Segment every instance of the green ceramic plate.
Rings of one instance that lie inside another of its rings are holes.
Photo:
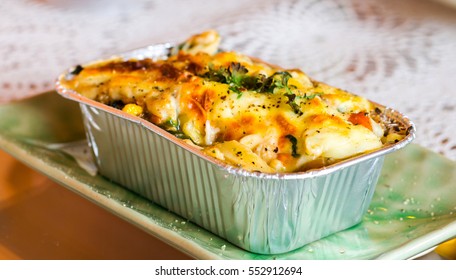
[[[89,148],[83,142],[85,135],[78,105],[51,92],[25,100],[0,106],[0,147],[25,163],[79,194],[96,203],[171,245],[196,258],[203,259],[372,259],[376,258],[391,259],[409,259],[456,235],[456,163],[417,145],[413,144],[398,152],[388,155],[370,208],[360,224],[288,253],[276,255],[261,255],[248,252],[228,243],[224,240],[98,175],[91,175],[80,166],[84,164],[84,156],[89,155]],[[69,154],[75,155],[79,163]]]

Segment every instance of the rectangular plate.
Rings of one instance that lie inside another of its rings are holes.
[[[89,153],[88,147],[80,144],[85,137],[81,116],[77,104],[61,98],[54,91],[25,100],[0,106],[0,147],[20,160],[70,189],[114,213],[191,256],[201,259],[371,259],[375,258],[394,259],[405,259],[410,258],[456,235],[456,163],[417,145],[410,145],[402,150],[386,156],[384,167],[369,210],[364,216],[361,224],[307,245],[289,253],[274,255],[261,255],[248,252],[229,243],[213,234],[108,180],[101,176],[93,176],[86,172],[68,153]]]

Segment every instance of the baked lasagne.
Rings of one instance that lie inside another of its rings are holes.
[[[268,173],[285,172],[298,172],[321,167],[358,155],[364,154],[400,140],[406,135],[405,128],[384,120],[382,109],[364,98],[314,80],[298,69],[285,69],[233,51],[223,51],[219,49],[220,37],[217,32],[211,30],[191,37],[183,43],[170,49],[167,59],[133,59],[129,60],[113,59],[76,67],[60,81],[62,85],[86,97],[114,107],[127,113],[148,120],[190,144],[196,146],[208,155],[231,165],[249,170]]]

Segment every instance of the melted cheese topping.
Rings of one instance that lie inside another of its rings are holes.
[[[300,70],[286,70],[235,52],[217,52],[220,38],[216,32],[210,31],[192,37],[179,46],[173,49],[169,58],[156,61],[149,59],[124,61],[119,59],[101,62],[79,67],[60,83],[89,98],[118,108],[144,118],[182,138],[188,138],[207,154],[232,165],[244,168],[250,171],[271,172],[293,172],[324,166],[334,162],[377,149],[384,145],[383,140],[387,139],[384,126],[375,115],[376,108],[366,99],[313,80]]]

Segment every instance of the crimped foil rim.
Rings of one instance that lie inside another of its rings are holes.
[[[205,154],[198,149],[186,143],[170,133],[150,122],[139,117],[133,116],[122,111],[85,97],[73,90],[66,88],[60,82],[75,68],[72,67],[59,76],[55,85],[56,91],[62,96],[66,98],[101,110],[138,124],[150,131],[157,134],[199,157],[204,159],[231,174],[247,177],[254,177],[264,179],[272,179],[291,180],[312,178],[327,175],[356,164],[360,162],[385,155],[403,148],[414,140],[416,136],[416,128],[414,123],[405,115],[393,109],[384,106],[375,102],[369,101],[378,107],[382,108],[389,118],[404,125],[407,129],[408,133],[405,138],[395,143],[367,153],[349,158],[333,164],[323,167],[300,172],[286,173],[270,173],[252,172],[241,168],[235,167]],[[169,43],[152,45],[112,56],[108,59],[116,58],[127,59],[135,58],[139,59],[148,58],[157,58],[163,56],[163,51],[170,51],[174,45]],[[145,55],[143,54],[151,51],[152,55]],[[96,60],[83,65],[85,65],[97,62]],[[162,50],[160,54],[153,53],[158,51]]]

